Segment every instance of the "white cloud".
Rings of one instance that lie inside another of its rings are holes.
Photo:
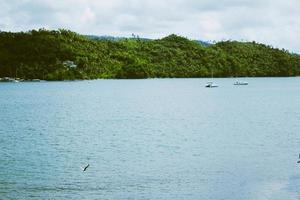
[[[7,31],[23,31],[35,28],[43,27],[52,29],[63,28],[69,29],[84,34],[110,35],[121,36],[129,36],[133,33],[138,34],[143,37],[159,38],[174,33],[189,37],[194,39],[211,40],[233,39],[240,40],[253,40],[300,53],[300,42],[297,37],[300,30],[300,12],[296,9],[300,8],[300,1],[296,0],[184,0],[65,0],[0,0],[0,29]]]

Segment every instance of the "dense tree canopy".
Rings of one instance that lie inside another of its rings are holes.
[[[215,77],[247,76],[296,76],[300,75],[300,56],[289,52],[285,50],[281,50],[253,42],[225,41],[210,45],[202,45],[198,42],[189,40],[185,38],[173,35],[157,40],[148,40],[136,38],[113,40],[103,38],[99,39],[83,36],[67,30],[50,31],[41,29],[27,32],[12,33],[8,32],[0,32],[0,77],[8,76],[26,79],[31,79],[36,78],[50,80],[79,79],[108,78],[140,78],[163,77],[210,77],[212,70]],[[67,63],[74,63],[73,67]]]

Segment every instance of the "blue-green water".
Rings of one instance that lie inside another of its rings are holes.
[[[196,199],[207,200],[259,200],[263,199],[290,200],[300,199],[300,166],[297,162],[300,151],[300,78],[251,78],[245,80],[249,82],[249,86],[233,86],[234,79],[214,79],[220,88],[205,88],[206,79],[163,79],[141,80],[109,80],[65,82],[17,83],[0,83],[0,199],[137,199],[192,200]],[[82,172],[80,166],[91,164],[86,172]]]

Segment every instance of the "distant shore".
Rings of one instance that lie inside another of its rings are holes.
[[[85,79],[75,79],[69,80],[71,79],[59,80],[51,80],[31,79],[24,79],[18,78],[2,77],[4,78],[0,78],[0,83],[13,83],[32,82],[60,82],[71,81],[69,82],[76,81],[85,81],[104,80],[142,80],[161,79],[211,79],[209,80],[213,79],[210,77],[203,77],[185,78],[179,77],[181,78],[173,77],[166,77],[160,78],[162,77],[154,78],[140,78],[136,79],[132,78],[128,78],[124,79],[125,78],[120,79],[114,78],[107,78]],[[299,78],[300,76],[278,76],[274,77],[266,76],[264,77],[219,77],[213,78],[214,79],[221,79],[225,78],[228,79],[232,79],[236,80],[241,79],[262,78]]]
[[[114,40],[103,38],[95,39],[66,30],[49,30],[42,29],[25,32],[0,32],[0,73],[0,77],[18,77],[25,80],[51,80],[55,81],[62,80],[108,79],[134,79],[157,78],[189,78],[212,77],[281,77],[300,76],[300,55],[288,51],[284,49],[273,48],[272,46],[254,42],[225,41],[209,44],[205,44],[173,34],[157,40],[149,40],[137,37]]]
[[[34,79],[28,79],[16,78],[6,77],[2,77],[4,78],[0,78],[0,82],[41,82],[46,80]]]

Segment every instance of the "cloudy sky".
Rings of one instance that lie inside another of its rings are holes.
[[[137,34],[141,37],[158,38],[174,33],[193,39],[199,39],[207,41],[216,41],[228,39],[248,41],[256,41],[287,49],[294,52],[300,53],[300,40],[297,35],[300,35],[300,0],[0,0],[0,30],[5,31],[24,31],[43,27],[49,29],[66,28],[84,34],[123,36],[129,36],[133,33]]]

